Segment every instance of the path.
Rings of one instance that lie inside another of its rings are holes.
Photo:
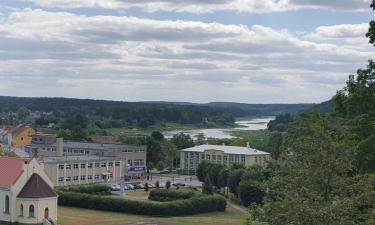
[[[239,206],[235,204],[229,200],[227,201],[228,207],[231,207],[236,210],[242,213],[248,213],[248,210],[246,208]]]

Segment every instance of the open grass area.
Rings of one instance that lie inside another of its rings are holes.
[[[220,225],[239,225],[243,224],[247,216],[247,214],[238,211],[232,208],[228,208],[226,212],[220,212],[200,214],[192,216],[170,217],[156,217],[144,216],[121,213],[106,212],[93,210],[65,207],[59,207],[59,224],[64,225],[123,225],[136,222],[163,222],[181,225],[193,225],[197,224],[202,225],[209,225],[213,224]]]

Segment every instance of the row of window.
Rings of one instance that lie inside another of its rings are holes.
[[[4,213],[9,214],[10,210],[10,200],[8,195],[6,195],[5,198],[5,208]],[[33,212],[35,212],[34,205],[31,204],[29,207],[29,217],[35,217],[35,213]],[[20,206],[20,209],[19,216],[22,217],[24,216],[24,207],[22,203]]]
[[[146,150],[142,149],[131,150],[126,149],[121,151],[124,153],[128,153],[137,152],[143,152]]]
[[[87,165],[87,168],[93,168],[94,165],[96,168],[103,167],[113,167],[113,162],[103,162],[101,163],[97,162],[95,163],[79,163],[73,164],[73,169],[78,169],[79,167],[85,170]],[[58,166],[60,170],[67,169],[72,169],[72,164],[66,164],[68,165],[60,164]],[[120,161],[116,161],[115,164],[116,168],[118,166],[120,166]]]
[[[100,175],[89,175],[87,176],[84,175],[80,176],[66,177],[65,180],[67,182],[72,182],[72,181],[74,182],[79,180],[84,181],[88,180],[89,181],[94,180],[98,180],[100,179]],[[64,177],[59,177],[58,180],[60,182],[64,182]],[[113,175],[111,174],[109,174],[107,178],[113,178]]]
[[[201,160],[205,160],[222,161],[228,161],[228,157],[229,159],[229,161],[234,162],[232,161],[240,162],[238,161],[245,162],[246,156],[244,155],[236,155],[230,154],[229,157],[227,155],[222,156],[220,155],[213,155],[203,154],[199,155],[199,153],[193,153],[185,152],[185,159],[189,158],[191,159],[195,157],[198,161],[200,156],[201,158]],[[190,158],[189,156],[190,154]]]

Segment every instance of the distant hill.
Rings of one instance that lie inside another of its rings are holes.
[[[133,119],[140,119],[137,117],[152,117],[156,120],[171,122],[182,122],[186,123],[193,122],[202,121],[202,118],[213,117],[217,117],[223,114],[229,114],[235,117],[250,116],[274,116],[281,113],[289,113],[293,115],[303,110],[308,110],[318,105],[314,104],[252,104],[225,102],[217,102],[198,104],[200,103],[180,102],[132,102],[85,99],[63,98],[29,97],[20,97],[0,96],[0,112],[16,112],[22,105],[33,111],[56,112],[60,111],[65,112],[74,110],[78,110],[84,113],[122,119],[125,117],[130,120]]]
[[[232,114],[237,117],[248,116],[273,116],[284,113],[288,113],[292,115],[298,114],[298,112],[306,110],[313,108],[317,104],[248,104],[242,103],[220,102],[214,102],[206,104],[211,107],[224,110]]]
[[[333,112],[335,109],[335,105],[333,101],[331,100],[327,101],[321,103],[314,106],[313,109],[318,109],[322,112]]]

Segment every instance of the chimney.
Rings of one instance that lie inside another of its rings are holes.
[[[246,144],[248,149],[249,147],[250,149],[250,143],[248,142]]]
[[[58,156],[63,156],[63,138],[56,138],[56,151]]]

